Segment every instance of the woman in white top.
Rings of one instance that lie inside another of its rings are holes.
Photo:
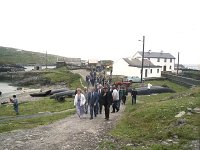
[[[77,94],[75,95],[74,102],[74,106],[76,106],[76,110],[79,117],[82,118],[84,113],[84,106],[86,101],[85,97],[82,93],[82,90],[79,88],[77,88]]]

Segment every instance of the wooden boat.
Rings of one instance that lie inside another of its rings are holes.
[[[167,87],[157,86],[151,86],[151,88],[149,89],[146,87],[142,87],[134,89],[137,91],[137,95],[147,95],[161,93],[175,93],[175,91]]]
[[[51,91],[52,90],[47,90],[49,91],[43,92],[34,93],[30,94],[30,96],[35,97],[44,97],[50,95]]]

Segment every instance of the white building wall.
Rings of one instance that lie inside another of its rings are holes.
[[[170,59],[166,59],[166,63],[164,58],[160,58],[160,62],[157,62],[158,58],[151,58],[150,61],[155,65],[157,65],[162,66],[162,70],[161,71],[165,70],[164,69],[164,66],[166,66],[166,71],[173,71],[174,69],[174,63],[175,59],[172,59],[172,62],[170,62]],[[170,68],[171,65],[171,70]]]
[[[129,66],[127,62],[123,59],[119,59],[115,61],[114,60],[113,67],[113,73],[111,74],[116,75],[132,76],[140,76],[140,68],[134,67]]]
[[[113,66],[113,75],[117,75],[132,76],[136,76],[141,77],[141,68],[133,67],[129,66],[127,62],[126,64],[126,60],[125,62],[124,59],[121,59],[114,61]],[[143,78],[145,78],[145,74],[145,69],[147,69],[147,76],[146,78],[151,77],[161,77],[161,68],[145,68],[143,70]],[[159,71],[157,74],[157,69],[159,69]],[[151,69],[152,69],[152,73],[151,74]]]
[[[161,68],[144,68],[143,71],[143,78],[147,78],[156,77],[161,77]],[[147,77],[145,77],[146,71],[147,69]],[[158,72],[156,71],[159,70]],[[151,71],[152,69],[152,73]]]

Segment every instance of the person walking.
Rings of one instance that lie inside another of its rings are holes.
[[[94,115],[96,118],[97,114],[97,105],[99,98],[98,94],[99,93],[95,92],[95,88],[93,87],[91,87],[91,90],[88,95],[88,100],[90,108],[90,119],[94,119],[93,118]]]
[[[84,92],[83,93],[85,97],[86,101],[84,107],[84,111],[87,115],[88,113],[88,88],[86,87],[84,87]]]
[[[136,89],[132,89],[131,91],[132,101],[132,105],[135,104],[136,104],[137,91]]]
[[[113,111],[110,113],[115,113],[115,111],[118,112],[119,110],[118,105],[119,97],[119,93],[116,88],[117,87],[113,86],[112,99],[113,97],[113,103],[112,108],[113,106]]]
[[[102,105],[103,107],[102,100],[102,95],[103,91],[102,86],[100,83],[98,87],[97,86],[98,97],[99,95],[98,106],[98,110],[101,115],[102,113]]]
[[[13,95],[13,98],[10,98],[10,102],[13,103],[13,107],[15,112],[16,112],[16,115],[19,115],[18,104],[18,100],[16,96],[17,95]]]
[[[76,106],[76,110],[77,114],[79,117],[80,118],[82,119],[84,114],[84,106],[86,101],[85,97],[82,93],[82,90],[79,88],[77,88],[77,94],[75,95],[74,102],[74,106]]]
[[[112,93],[109,91],[107,86],[106,85],[103,89],[102,96],[102,103],[104,107],[105,113],[105,119],[108,120],[109,120],[110,108],[111,103],[112,105]]]

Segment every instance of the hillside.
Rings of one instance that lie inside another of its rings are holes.
[[[35,64],[37,63],[45,65],[46,63],[46,54],[44,53],[34,52],[22,50],[17,49],[13,48],[4,47],[0,46],[0,65],[3,64],[26,64],[24,65],[31,64]],[[57,60],[57,58],[63,58],[63,57],[55,55],[47,54],[47,63],[48,65],[55,64]]]

